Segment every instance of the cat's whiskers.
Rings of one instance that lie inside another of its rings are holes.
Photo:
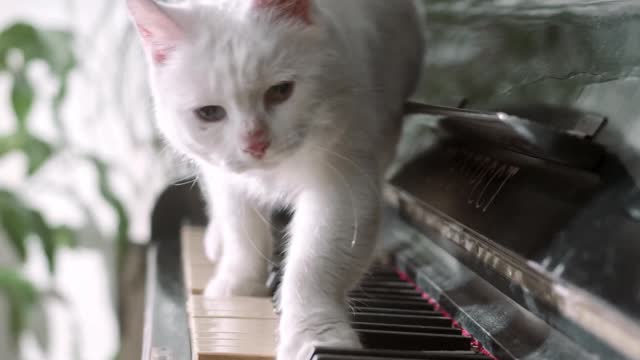
[[[192,188],[198,182],[199,178],[198,176],[194,177],[185,177],[176,181],[172,186],[182,186],[190,184],[192,185]]]
[[[343,174],[336,168],[328,162],[324,160],[324,164],[330,169],[334,170],[338,176],[343,182],[347,188],[350,197],[352,210],[353,210],[354,222],[354,228],[353,235],[351,243],[351,248],[354,248],[356,244],[359,230],[359,219],[357,209],[355,205],[356,203],[355,198],[353,194],[353,190],[351,186],[348,182]]]
[[[254,212],[255,210],[257,214],[260,219],[271,229],[275,229],[275,226],[268,220],[263,216],[261,212],[257,211],[254,207]]]
[[[353,160],[344,155],[341,154],[335,151],[313,143],[312,147],[313,146],[327,153],[327,154],[335,156],[345,161],[354,168],[361,173],[370,185],[372,190],[376,190],[380,187],[371,180],[370,173],[366,171]]]
[[[245,224],[243,222],[243,226],[241,228],[247,240],[258,254],[262,258],[267,261],[268,265],[275,266],[277,265],[259,249],[255,242],[253,238],[249,233]],[[247,206],[242,206],[242,217],[246,219],[247,213]],[[261,215],[259,211],[252,206],[250,211],[254,211],[258,216],[264,220]]]
[[[159,151],[161,157],[169,156],[177,162],[182,164],[190,170],[191,174],[187,174],[180,178],[175,180],[174,186],[181,186],[191,184],[191,190],[199,182],[200,178],[200,173],[195,170],[196,166],[194,160],[190,158],[186,155],[179,152],[169,146],[163,146]]]

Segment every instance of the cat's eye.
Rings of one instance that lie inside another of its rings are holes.
[[[227,115],[226,111],[223,107],[219,106],[205,106],[195,110],[195,114],[196,114],[198,118],[205,122],[218,122],[225,119]]]
[[[289,81],[287,82],[283,82],[269,88],[265,95],[265,102],[268,108],[282,103],[288,100],[292,96],[294,89],[296,83]]]

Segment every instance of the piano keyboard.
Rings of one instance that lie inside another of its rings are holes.
[[[365,349],[361,350],[318,348],[310,360],[482,360],[494,359],[486,351],[445,314],[426,295],[419,292],[411,282],[403,280],[393,269],[381,266],[373,269],[350,294],[354,328],[358,333]],[[186,227],[182,235],[182,245],[184,282],[187,288],[187,308],[193,359],[198,360],[266,360],[275,358],[278,316],[274,311],[273,301],[269,298],[238,297],[226,299],[205,299],[202,294],[209,278],[215,269],[204,256],[202,240],[203,232],[200,228]],[[277,279],[277,269],[270,278]],[[272,281],[274,291],[279,281]]]

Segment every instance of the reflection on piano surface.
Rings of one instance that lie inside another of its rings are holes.
[[[391,178],[385,190],[386,208],[382,234],[386,258],[351,294],[354,323],[369,350],[359,352],[319,348],[315,360],[422,359],[484,359],[491,354],[499,359],[640,359],[640,271],[638,242],[640,191],[618,160],[590,136],[583,136],[581,129],[600,129],[605,121],[600,117],[561,109],[536,107],[537,111],[508,109],[521,120],[516,130],[457,115],[441,119],[434,128],[438,139],[431,147],[403,165]],[[170,188],[159,201],[155,214],[153,236],[158,245],[150,260],[150,284],[146,359],[153,353],[173,358],[231,359],[236,357],[212,357],[216,350],[239,351],[259,359],[273,356],[275,318],[270,299],[220,302],[204,300],[200,295],[211,268],[191,241],[200,237],[195,233],[182,237],[185,248],[179,249],[180,230],[185,222],[202,226],[204,219],[198,193],[190,185]],[[211,329],[221,326],[244,330],[247,318],[261,318],[260,326],[251,325],[246,336],[216,338]],[[466,335],[472,335],[489,353],[481,354]],[[278,266],[274,266],[269,285],[278,288]],[[430,302],[405,280],[409,280],[429,295]],[[286,224],[286,215],[278,214],[275,223]],[[278,263],[283,251],[276,251],[274,262]],[[566,121],[550,122],[548,118],[562,118]],[[259,333],[261,341],[252,340]],[[530,130],[535,136],[524,136]]]

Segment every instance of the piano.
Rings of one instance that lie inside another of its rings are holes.
[[[640,4],[633,1],[564,1],[557,5],[531,0],[519,7],[496,1],[432,1],[430,7],[431,56],[426,65],[432,76],[417,96],[424,102],[448,104],[448,108],[409,102],[405,111],[416,116],[408,121],[398,161],[394,164],[384,191],[383,254],[351,295],[353,322],[365,345],[365,350],[317,349],[311,360],[526,359],[640,359],[640,148],[637,122],[638,48],[625,39],[637,39]],[[200,296],[208,275],[214,270],[202,255],[202,229],[207,220],[197,183],[170,186],[158,199],[152,218],[152,245],[148,251],[143,360],[273,359],[277,316],[270,298],[209,301]],[[274,291],[278,289],[279,266],[284,250],[276,248],[268,284]],[[289,215],[285,212],[273,214],[276,236],[286,224]],[[529,45],[517,52],[512,47],[525,42]],[[450,101],[462,93],[469,101]],[[449,54],[463,54],[453,60]]]
[[[365,350],[318,349],[311,360],[438,359],[640,359],[640,263],[636,259],[640,230],[640,189],[616,157],[595,140],[606,126],[606,118],[597,114],[539,105],[531,109],[507,108],[494,112],[430,106],[410,103],[407,112],[445,115],[431,126],[438,140],[394,170],[384,190],[383,255],[350,295],[354,326],[365,344]],[[214,268],[203,255],[202,234],[206,219],[199,189],[195,184],[173,185],[161,196],[154,211],[152,234],[154,245],[149,253],[144,359],[274,359],[277,317],[270,298],[237,298],[226,300],[207,300],[201,294]],[[283,247],[276,248],[268,284],[277,295]],[[275,236],[279,237],[290,216],[286,212],[274,214]]]

